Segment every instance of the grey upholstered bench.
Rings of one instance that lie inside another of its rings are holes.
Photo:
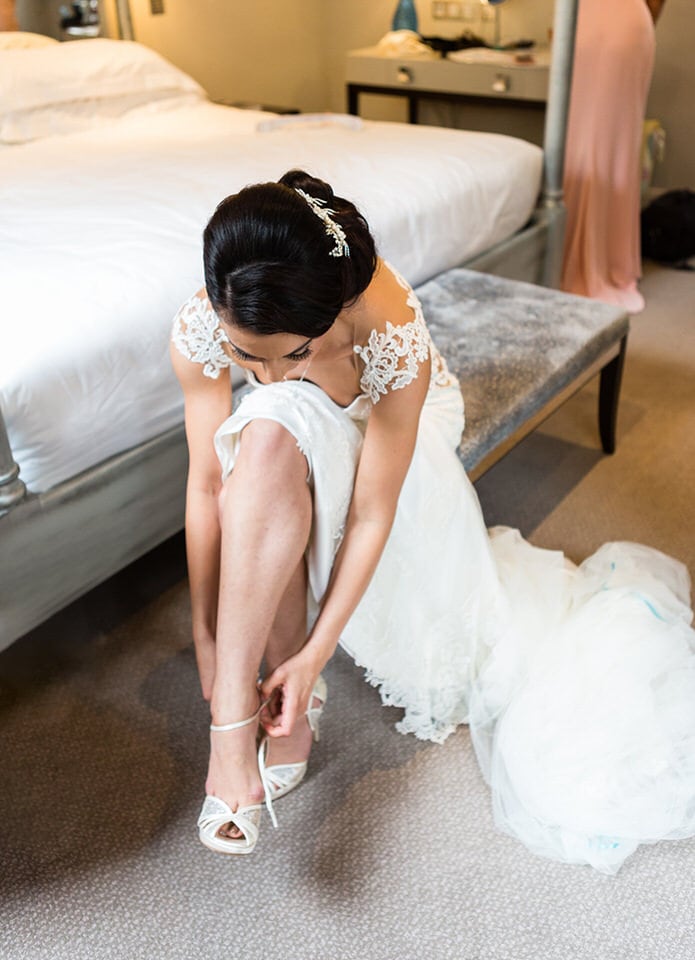
[[[599,429],[603,450],[611,454],[615,448],[615,430],[622,369],[629,325],[627,313],[621,308],[518,281],[512,281],[464,269],[451,269],[416,289],[433,338],[462,387],[465,401],[466,425],[458,455],[474,481],[596,374],[600,373],[599,404]]]

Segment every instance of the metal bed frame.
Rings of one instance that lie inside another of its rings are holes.
[[[0,651],[78,597],[182,529],[184,516],[187,452],[183,424],[107,460],[41,494],[27,492],[11,450],[0,411]],[[578,0],[556,0],[553,48],[544,140],[544,173],[542,195],[532,220],[522,232],[461,265],[469,268],[553,287],[559,283],[565,220],[562,191],[565,139]],[[129,22],[121,15],[121,36],[133,38]],[[125,0],[118,4],[128,12]]]

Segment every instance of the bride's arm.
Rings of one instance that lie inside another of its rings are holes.
[[[219,497],[222,485],[220,464],[215,451],[213,441],[216,430],[231,413],[232,397],[229,370],[223,369],[215,379],[205,375],[202,363],[191,359],[172,342],[170,348],[172,365],[184,393],[185,423],[189,460],[186,492],[185,528],[187,561],[192,613],[192,630],[203,697],[210,700],[215,666],[215,641],[219,584],[220,546]]]
[[[305,645],[299,653],[279,667],[263,684],[263,694],[268,697],[274,688],[282,687],[283,699],[282,712],[267,729],[272,735],[285,735],[290,732],[297,716],[305,710],[316,678],[334,652],[344,628],[367,588],[379,561],[393,524],[400,492],[411,462],[416,441],[420,415],[429,386],[430,360],[428,356],[418,361],[408,358],[415,366],[414,379],[399,389],[387,388],[374,405],[370,415],[356,477],[343,540],[337,554],[319,616]],[[408,313],[398,312],[402,326],[404,317],[413,323],[413,311],[407,306]],[[400,359],[398,372],[403,373],[404,358]],[[401,308],[406,299],[401,289]]]

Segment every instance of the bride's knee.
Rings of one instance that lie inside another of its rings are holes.
[[[263,419],[254,419],[245,426],[240,435],[238,459],[243,458],[263,467],[281,463],[288,468],[307,466],[303,454],[299,451],[295,437],[282,425],[276,421]]]
[[[239,511],[230,508],[242,504],[246,506],[262,504],[262,511],[250,510],[251,514],[263,515],[264,523],[277,514],[284,517],[283,524],[286,529],[293,524],[298,528],[297,536],[304,537],[311,525],[313,509],[312,496],[308,480],[310,471],[307,459],[298,447],[295,437],[280,424],[272,420],[259,420],[249,422],[241,432],[233,469],[224,482],[218,499],[220,526],[224,525],[226,517],[239,515]]]
[[[257,502],[259,498],[266,504],[278,507],[292,505],[292,516],[303,522],[311,522],[312,500],[308,481],[309,473],[308,461],[298,447],[295,437],[281,425],[274,421],[257,419],[247,424],[241,432],[237,454],[233,468],[224,481],[218,497],[218,507],[220,526],[224,525],[226,507],[233,503],[236,508],[240,502]],[[236,510],[230,509],[231,516]]]
[[[241,432],[235,466],[223,485],[219,499],[221,515],[230,485],[238,486],[242,477],[255,488],[263,490],[264,494],[275,490],[278,497],[293,488],[305,486],[309,471],[307,460],[298,447],[295,437],[282,425],[272,420],[256,419],[247,424]]]

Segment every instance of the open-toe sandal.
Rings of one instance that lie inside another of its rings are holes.
[[[263,803],[256,803],[239,807],[234,811],[222,798],[207,794],[198,820],[199,838],[204,845],[215,852],[238,855],[251,854],[258,839]],[[274,826],[277,827],[277,820],[272,805],[273,796],[265,766],[265,757],[268,745],[263,740],[258,751],[258,764],[265,795],[265,802]],[[261,704],[253,716],[239,722],[221,725],[211,725],[210,729],[215,732],[223,732],[237,729],[252,723],[257,719],[264,704]],[[220,834],[220,830],[230,824],[234,826],[242,833],[240,837],[233,838]]]
[[[288,793],[299,785],[305,776],[307,769],[307,760],[294,763],[278,764],[265,768],[268,789],[273,800],[277,800]],[[315,742],[319,742],[319,723],[327,698],[327,686],[323,677],[319,676],[313,689],[306,715]],[[318,705],[314,706],[315,699],[319,701]]]

